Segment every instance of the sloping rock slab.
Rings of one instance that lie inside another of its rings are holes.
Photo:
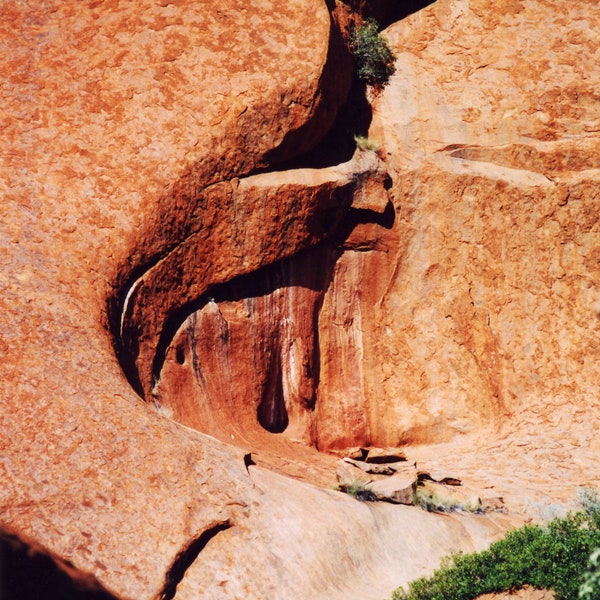
[[[350,464],[370,474],[391,475],[400,472],[405,472],[416,473],[416,463],[412,462],[408,462],[404,460],[390,463],[374,463],[356,460],[347,457],[341,460]]]

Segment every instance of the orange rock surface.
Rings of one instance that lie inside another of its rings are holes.
[[[600,132],[598,53],[600,10],[594,2],[524,0],[493,7],[476,0],[440,0],[385,31],[397,54],[397,75],[374,102],[370,136],[380,143],[379,158],[359,153],[345,164],[298,170],[287,161],[312,152],[330,128],[350,86],[350,62],[325,1],[242,1],[87,2],[50,0],[30,6],[6,1],[0,22],[2,158],[0,165],[0,352],[0,520],[97,578],[112,594],[130,598],[372,598],[431,570],[447,552],[481,548],[527,516],[540,517],[540,507],[569,500],[579,485],[600,485],[598,426],[598,201]],[[437,517],[411,507],[363,504],[327,488],[335,479],[335,458],[315,451],[362,445],[405,446],[410,458],[505,497],[511,515]]]

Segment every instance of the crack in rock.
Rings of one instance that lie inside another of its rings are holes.
[[[230,520],[224,520],[216,523],[203,531],[189,542],[176,557],[165,576],[165,582],[163,588],[156,598],[156,600],[171,600],[175,598],[177,587],[184,577],[187,571],[207,545],[216,535],[232,527]]]

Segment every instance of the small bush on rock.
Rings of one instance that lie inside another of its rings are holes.
[[[360,501],[376,501],[377,499],[375,495],[364,486],[366,485],[359,482],[355,483],[350,485],[344,486],[340,486],[340,490],[352,496],[356,499]]]
[[[546,526],[529,525],[508,533],[505,538],[491,545],[488,550],[474,554],[459,554],[449,558],[442,565],[430,578],[421,578],[411,583],[407,592],[401,588],[394,592],[392,600],[472,600],[481,594],[519,589],[527,585],[540,589],[553,589],[558,600],[599,600],[598,587],[600,578],[597,574],[600,562],[600,553],[592,552],[600,546],[600,505],[596,502],[597,496],[588,494],[583,505],[583,510],[563,518],[556,518]]]
[[[600,597],[600,548],[597,548],[591,555],[589,561],[587,570],[584,574],[583,581],[580,587],[578,598],[580,600],[598,600]]]
[[[379,149],[379,144],[365,136],[359,135],[355,135],[354,138],[356,145],[360,150],[365,151],[377,152]]]
[[[378,25],[375,20],[369,19],[362,25],[354,29],[351,34],[350,45],[356,61],[358,79],[372,86],[384,86],[395,72],[395,56],[389,47],[386,39],[380,34]]]

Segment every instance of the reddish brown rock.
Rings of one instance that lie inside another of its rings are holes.
[[[391,231],[371,231],[377,250],[366,253],[348,249],[338,262],[320,316],[321,377],[317,399],[319,447],[343,446],[355,441],[380,445],[448,440],[483,429],[513,428],[523,419],[515,414],[541,414],[545,406],[574,405],[592,408],[598,395],[597,310],[600,286],[595,260],[599,235],[597,213],[599,122],[596,58],[598,10],[588,4],[575,7],[564,3],[517,2],[500,15],[474,2],[438,2],[385,31],[398,55],[397,73],[376,103],[370,135],[387,153],[397,218]],[[547,10],[551,31],[539,26],[539,12]],[[582,420],[582,439],[590,440],[592,425]]]
[[[118,596],[147,599],[175,592],[179,598],[319,598],[387,596],[392,588],[429,571],[450,551],[480,549],[520,519],[500,517],[436,517],[414,509],[390,506],[367,507],[347,497],[252,466],[247,456],[264,430],[281,428],[280,403],[263,404],[271,368],[287,375],[289,436],[323,448],[452,439],[452,445],[414,449],[414,455],[483,487],[493,485],[523,511],[530,499],[563,500],[577,483],[599,484],[594,413],[597,403],[597,135],[595,52],[599,17],[594,3],[516,1],[499,12],[477,2],[443,0],[387,31],[399,55],[399,74],[377,103],[371,135],[383,142],[392,171],[395,220],[367,205],[331,253],[343,252],[327,285],[289,286],[257,301],[234,295],[222,310],[245,341],[234,345],[236,395],[221,398],[228,377],[209,378],[217,406],[204,410],[195,395],[184,405],[182,388],[162,404],[178,419],[200,419],[203,430],[249,435],[237,449],[164,417],[132,391],[115,353],[128,286],[150,271],[148,304],[132,302],[120,359],[129,366],[140,355],[136,340],[153,347],[171,313],[213,284],[282,259],[325,238],[310,226],[330,231],[306,182],[286,181],[281,197],[256,193],[235,222],[232,189],[261,170],[312,148],[326,131],[347,86],[325,3],[315,0],[240,2],[83,3],[50,1],[36,4],[6,3],[0,25],[3,160],[0,169],[1,319],[0,518],[96,578]],[[462,448],[458,434],[502,422],[515,430]],[[224,339],[217,309],[210,302],[201,317],[204,339]],[[310,408],[317,369],[307,369],[316,341],[306,332],[322,302],[318,320],[319,374],[314,409]],[[549,454],[562,477],[559,491],[543,477]],[[143,354],[143,389],[152,388],[153,350]],[[303,464],[292,465],[298,477],[311,478],[318,469],[299,451]],[[290,235],[267,219],[298,216]],[[272,310],[289,326],[281,332],[263,317]],[[266,431],[264,449],[283,446],[280,435]],[[247,408],[239,379],[252,372],[254,359]],[[167,368],[175,372],[180,338],[176,338]],[[289,471],[292,442],[276,467]],[[244,315],[244,304],[258,306],[256,324]],[[254,327],[260,334],[251,353],[244,344]],[[220,353],[203,360],[212,369],[223,368]],[[265,198],[287,208],[259,212]],[[294,190],[310,204],[293,208]],[[191,343],[183,354],[184,367],[194,359]]]
[[[365,487],[370,492],[379,500],[400,504],[409,505],[413,505],[413,495],[416,483],[416,473],[414,475],[401,472],[403,473],[396,473],[385,478],[368,483]]]
[[[3,9],[0,36],[2,57],[2,135],[5,152],[1,173],[0,253],[2,257],[0,338],[2,351],[0,436],[0,517],[84,570],[93,572],[106,587],[125,597],[152,598],[165,590],[182,551],[200,541],[224,534],[224,524],[244,522],[241,515],[256,498],[241,452],[161,418],[130,389],[114,354],[106,309],[116,290],[149,261],[159,258],[193,231],[196,199],[177,190],[193,190],[300,152],[319,140],[315,133],[294,137],[300,128],[326,128],[339,97],[327,98],[330,18],[322,2],[296,2],[280,7],[267,1],[248,7],[232,0],[217,9],[209,2],[141,3],[126,6],[115,3],[46,2],[33,6],[10,2]]]
[[[232,404],[247,430],[257,424],[259,408],[271,402],[274,423],[286,436],[330,451],[358,445],[393,445],[451,441],[469,448],[468,436],[484,432],[490,449],[519,423],[535,423],[525,434],[540,436],[534,445],[543,456],[545,406],[595,406],[598,277],[595,267],[597,160],[598,139],[593,124],[598,120],[593,59],[584,68],[577,56],[577,46],[594,48],[597,11],[588,7],[558,7],[550,36],[537,26],[537,15],[545,3],[514,3],[502,16],[465,2],[444,2],[415,14],[385,32],[398,54],[398,73],[377,101],[370,136],[379,143],[392,169],[394,210],[390,219],[359,219],[337,249],[316,259],[291,260],[283,270],[310,272],[321,282],[316,290],[293,284],[291,275],[284,276],[275,296],[238,292],[237,309],[217,300],[223,328],[231,324],[236,342],[214,352],[195,326],[193,335],[203,348],[198,360],[217,375],[198,394],[197,381],[188,388],[177,369],[163,371],[161,403],[193,407],[184,419],[196,419],[196,426],[222,437],[230,436],[227,418],[208,426],[211,412],[223,412],[220,394],[248,398],[249,403]],[[275,334],[268,316],[276,304],[280,331],[288,331],[284,314],[294,322],[311,322],[318,307],[318,337],[306,328],[293,334],[301,349],[300,385],[282,373],[297,359],[281,360],[286,335]],[[571,437],[583,449],[593,443],[593,426],[584,408],[568,410],[578,427]],[[586,451],[574,451],[584,471],[572,477],[573,485],[595,471]],[[552,115],[552,123],[535,106],[550,95]],[[581,68],[588,73],[577,96],[567,90],[577,87]],[[464,109],[482,99],[479,116]],[[518,53],[508,40],[519,30]],[[534,76],[546,64],[547,78]],[[561,39],[576,39],[578,44],[561,45]],[[447,48],[459,48],[448,57]]]

